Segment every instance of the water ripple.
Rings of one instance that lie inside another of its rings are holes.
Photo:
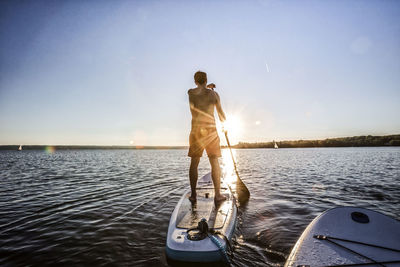
[[[168,266],[164,252],[169,218],[182,193],[190,185],[187,176],[189,161],[184,150],[64,150],[50,154],[40,151],[0,151],[0,265],[69,265]],[[248,186],[252,194],[248,204],[240,208],[236,232],[232,242],[234,248],[232,261],[234,266],[282,266],[292,247],[304,229],[313,218],[326,209],[341,205],[352,205],[374,209],[399,219],[400,209],[398,205],[400,201],[400,148],[320,148],[319,149],[237,150],[236,154],[241,177]],[[203,159],[199,167],[200,175],[209,171],[207,160]]]

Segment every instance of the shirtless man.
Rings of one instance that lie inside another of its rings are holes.
[[[220,168],[218,160],[218,157],[221,157],[220,140],[216,128],[214,116],[214,108],[217,109],[218,116],[221,122],[225,122],[226,118],[221,106],[219,95],[215,91],[207,88],[215,88],[214,84],[207,85],[207,76],[205,72],[197,71],[194,76],[194,80],[197,87],[188,91],[191,114],[192,114],[191,131],[189,139],[189,143],[190,145],[188,155],[191,159],[190,169],[189,173],[191,190],[191,195],[189,199],[192,203],[196,201],[196,189],[198,177],[198,164],[205,148],[211,165],[212,174],[212,178],[214,185],[215,193],[214,202],[220,202],[227,198],[220,193]]]

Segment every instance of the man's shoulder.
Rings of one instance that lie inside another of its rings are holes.
[[[200,94],[205,95],[213,95],[211,96],[219,98],[219,96],[217,92],[211,89],[208,89],[208,88],[204,91],[202,92],[200,91],[196,88],[192,88],[187,91],[187,93],[190,95],[196,95]]]
[[[219,100],[219,96],[217,92],[215,90],[211,90],[212,92],[212,94],[216,100]]]

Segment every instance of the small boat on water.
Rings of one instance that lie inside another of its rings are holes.
[[[279,148],[276,142],[274,140],[274,148],[277,149]]]
[[[190,189],[186,190],[176,206],[171,216],[169,224],[166,245],[166,254],[168,259],[183,262],[208,262],[229,261],[226,251],[230,245],[229,243],[234,233],[237,216],[237,209],[234,197],[229,187],[223,181],[221,184],[221,193],[228,198],[221,203],[216,204],[214,201],[214,189],[210,172],[198,180],[197,193],[197,202],[192,204],[189,200]]]
[[[18,151],[22,151],[22,145],[20,145],[18,149]]]
[[[400,266],[400,222],[392,218],[378,212],[362,208],[350,207],[337,207],[329,210],[316,217],[308,226],[302,234],[293,248],[286,262],[285,267],[310,266]]]

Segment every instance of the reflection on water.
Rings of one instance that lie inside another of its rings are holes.
[[[167,266],[164,251],[169,218],[184,189],[189,187],[188,171],[189,161],[185,150],[60,150],[50,153],[39,151],[0,151],[0,265],[47,265],[51,264],[80,265]],[[241,177],[251,191],[251,197],[247,205],[239,210],[238,224],[234,238],[233,266],[260,265],[282,265],[298,237],[313,218],[324,210],[341,205],[352,205],[374,209],[399,219],[400,211],[400,148],[318,148],[317,149],[237,150],[235,155]],[[199,176],[209,171],[208,161],[203,157],[199,170]],[[227,149],[224,154],[225,168],[229,166],[231,158]]]
[[[230,153],[229,149],[223,149],[221,154],[223,156],[220,160],[221,170],[223,174],[223,178],[226,183],[232,188],[234,189],[236,184],[236,179],[237,179],[236,175],[234,171],[234,166],[231,154]],[[236,150],[232,148],[232,153],[235,160],[236,161],[237,161],[236,156]]]

